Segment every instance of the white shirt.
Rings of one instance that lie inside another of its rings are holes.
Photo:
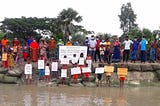
[[[126,39],[123,43],[124,45],[124,50],[130,50],[130,45],[134,43],[130,40],[127,41]]]
[[[96,42],[97,44],[96,40],[89,40],[88,45],[89,43],[89,47],[94,49],[96,46]]]

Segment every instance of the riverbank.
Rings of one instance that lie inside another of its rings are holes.
[[[111,76],[111,88],[112,86],[114,87],[119,86],[119,80],[117,74],[117,68],[122,67],[122,66],[128,68],[128,74],[125,81],[125,85],[128,86],[160,86],[160,64],[158,63],[148,63],[144,64],[138,63],[113,63],[110,65],[114,66],[114,71],[112,75]],[[6,70],[1,67],[0,68],[0,82],[2,83],[21,84],[25,84],[24,67],[24,63],[20,64],[15,66],[14,70],[10,71]],[[65,81],[65,85],[70,86],[79,86],[96,87],[97,85],[97,79],[95,74],[93,73],[91,73],[91,75],[88,81],[84,81],[86,80],[82,77],[79,77],[79,78],[76,85],[73,80],[70,75],[69,73],[68,76]],[[59,76],[58,78],[53,78],[50,82],[46,82],[43,80],[39,80],[38,72],[37,67],[37,63],[32,63],[33,65],[33,75],[32,84],[35,84],[39,86],[58,86],[61,84]],[[102,79],[102,85],[100,86],[106,86],[106,78],[105,74],[103,74]],[[93,71],[99,64],[108,65],[105,63],[94,63],[92,69]]]

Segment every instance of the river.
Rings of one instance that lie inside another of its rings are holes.
[[[84,87],[70,87],[66,86],[62,87],[39,87],[35,85],[2,85],[4,84],[0,85],[0,106],[160,106],[160,88],[156,87],[130,87],[122,89],[114,87],[109,88],[107,87],[96,87],[92,88]]]

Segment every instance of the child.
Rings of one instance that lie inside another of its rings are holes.
[[[103,85],[102,84],[102,73],[98,73],[100,74],[97,74],[98,83],[97,86]],[[104,65],[103,64],[99,64],[99,67],[104,67]]]
[[[124,86],[125,77],[126,77],[128,70],[127,68],[123,68],[123,66],[120,67],[122,68],[118,68],[118,73],[117,73],[119,77],[120,84],[120,88],[123,88]]]
[[[8,57],[8,64],[11,71],[13,69],[15,64],[14,61],[14,55],[15,55],[12,50],[9,50]]]
[[[88,80],[89,82],[90,73],[91,72],[85,72],[84,74],[83,72],[84,78],[87,82]],[[90,66],[89,68],[87,63],[86,62],[86,68],[88,68],[88,71],[91,70]]]
[[[106,48],[103,43],[101,43],[100,48],[100,54],[101,58],[103,61],[104,63],[105,59],[105,52]]]
[[[46,82],[49,82],[50,80],[50,70],[49,63],[47,63],[47,65],[45,67],[45,78]]]
[[[39,73],[39,78],[40,76],[39,80],[43,80],[44,78],[45,73],[44,68],[44,59],[43,55],[41,55],[38,61],[38,65]]]
[[[80,57],[78,60],[78,64],[81,70],[81,77],[82,75],[82,68],[83,68],[85,64],[85,60],[83,52],[82,54],[81,52]]]
[[[61,60],[62,67],[61,68],[61,84],[63,87],[65,80],[66,76],[67,78],[67,73],[69,61],[67,58],[66,54],[63,59],[64,60]],[[63,61],[63,62],[62,63],[62,61]]]
[[[52,71],[51,69],[52,73],[52,76],[51,74],[52,78],[58,78],[58,61],[57,60],[53,60],[52,65],[52,69],[51,67]]]
[[[112,67],[110,63],[109,62],[108,66],[106,66],[108,69],[105,68],[106,78],[106,85],[110,87],[110,82],[111,84],[110,78],[111,80],[111,74],[113,73],[114,69],[113,65]]]
[[[26,42],[25,45],[23,47],[23,57],[24,61],[27,61],[28,53],[28,47]]]
[[[15,61],[17,55],[18,49],[18,47],[15,43],[13,46],[13,52],[15,57],[14,58]]]
[[[73,68],[77,68],[77,64],[78,60],[75,53],[74,55],[73,53],[73,57],[71,61],[72,65]],[[76,74],[72,75],[73,80],[74,78],[74,83],[77,83],[78,75],[79,74]]]
[[[32,63],[31,65],[30,60],[27,61],[29,62],[25,64],[25,72],[26,78],[27,82],[26,80],[27,84],[31,84],[32,76]]]
[[[8,55],[5,49],[4,48],[4,52],[2,54],[2,65],[4,68],[8,68],[8,56],[6,55]]]

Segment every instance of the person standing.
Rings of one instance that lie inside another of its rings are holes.
[[[134,62],[135,63],[137,59],[138,51],[139,43],[136,36],[135,38],[134,36],[134,40],[132,45],[132,49],[131,58],[131,62]]]
[[[20,41],[16,38],[14,38],[12,42],[13,46],[16,45],[17,47],[20,43]]]
[[[37,42],[35,41],[37,40],[33,40],[33,41],[30,45],[30,53],[31,53],[30,57],[33,62],[37,62],[39,53],[39,46]]]
[[[145,63],[146,61],[146,51],[148,42],[145,38],[145,36],[143,36],[141,41],[140,44],[140,51],[141,63]]]
[[[157,40],[155,38],[155,40],[151,42],[150,53],[150,62],[153,62],[154,64],[156,57],[156,49],[155,51],[156,47],[156,44]]]
[[[47,59],[47,47],[48,47],[47,43],[46,43],[44,38],[42,38],[39,44],[40,51],[40,55],[43,55],[45,59],[46,61]]]
[[[49,56],[48,55],[49,59],[53,60],[51,59],[55,58],[56,58],[55,54],[56,56],[55,50],[56,52],[56,42],[53,37],[48,41],[48,48],[49,52],[48,50]]]
[[[113,53],[112,62],[120,62],[120,43],[118,37],[114,43],[114,49]]]
[[[133,45],[133,43],[129,38],[127,35],[125,38],[125,41],[123,42],[124,46],[123,58],[123,62],[128,62],[129,57],[130,53],[130,47],[132,43]]]
[[[97,59],[97,55],[100,62],[101,61],[100,54],[100,40],[98,36],[96,36],[96,47],[94,59],[96,63]]]
[[[91,38],[88,43],[89,47],[89,53],[92,58],[92,61],[94,61],[94,58],[96,49],[96,45],[97,43],[93,35],[92,34]]]
[[[108,63],[110,63],[111,59],[111,48],[110,50],[111,46],[111,41],[110,43],[109,38],[106,39],[106,43],[105,46],[106,44],[105,55],[105,61]]]

